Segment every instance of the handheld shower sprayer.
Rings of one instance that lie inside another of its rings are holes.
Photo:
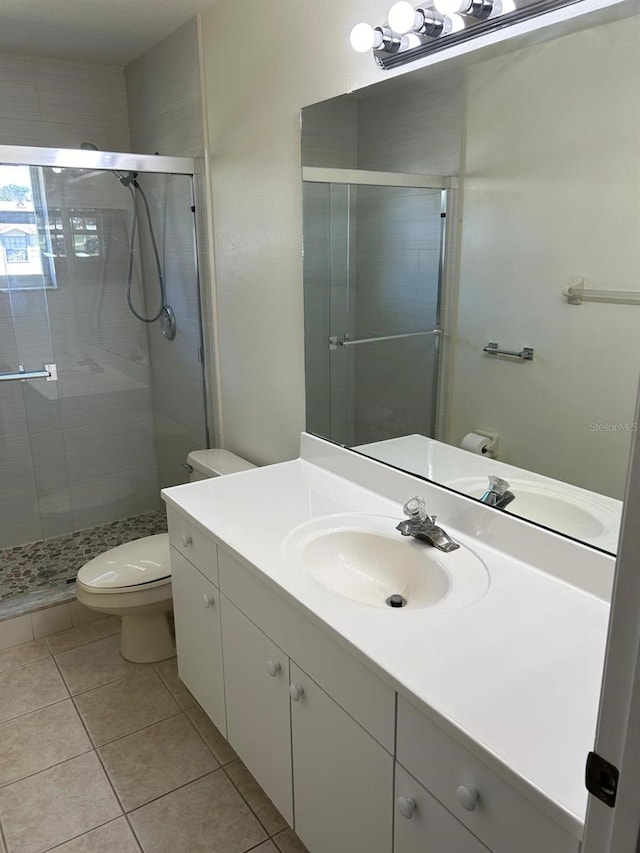
[[[176,333],[176,320],[174,311],[166,301],[166,288],[149,205],[146,195],[137,180],[138,173],[132,171],[125,174],[112,169],[111,172],[132,195],[132,219],[129,237],[129,258],[126,289],[126,297],[128,306],[132,314],[140,321],[146,323],[152,323],[160,320],[160,325],[163,336],[169,340],[174,340]],[[146,215],[154,258],[160,298],[160,309],[151,317],[146,317],[137,311],[133,304],[132,295],[132,288],[136,233],[138,225],[138,214],[137,209],[138,193],[142,199]],[[82,142],[79,147],[83,150],[97,151],[101,150],[92,142]]]

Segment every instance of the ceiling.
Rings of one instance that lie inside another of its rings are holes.
[[[0,51],[94,61],[99,63],[125,65],[146,51],[215,0],[2,0],[0,7]]]

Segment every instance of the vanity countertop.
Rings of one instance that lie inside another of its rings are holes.
[[[581,837],[587,801],[583,770],[588,751],[593,747],[609,612],[608,601],[549,572],[549,563],[557,561],[560,575],[583,570],[585,577],[600,573],[613,577],[613,558],[430,484],[306,435],[300,459],[162,491],[169,506],[190,516],[200,527],[257,570],[260,575],[371,665],[378,674],[572,833]],[[352,601],[322,588],[283,556],[283,543],[292,530],[313,519],[343,513],[388,517],[391,529],[402,516],[401,503],[417,492],[427,498],[428,508],[452,537],[475,553],[488,567],[491,582],[482,599],[458,610],[378,608]],[[497,549],[502,530],[511,547]],[[335,473],[343,466],[346,477]]]

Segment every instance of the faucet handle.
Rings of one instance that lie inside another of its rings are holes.
[[[489,475],[490,491],[501,497],[509,490],[510,486],[509,482],[498,476],[494,475]]]
[[[411,519],[416,521],[423,522],[427,519],[428,515],[426,509],[425,500],[420,496],[414,496],[403,505],[403,513]]]

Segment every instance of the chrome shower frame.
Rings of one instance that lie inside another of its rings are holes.
[[[216,446],[220,433],[215,403],[218,398],[214,368],[205,361],[205,351],[214,352],[208,339],[208,329],[214,325],[205,301],[202,285],[202,275],[208,270],[207,259],[209,253],[206,247],[208,229],[205,204],[201,201],[206,197],[205,161],[197,158],[66,148],[51,148],[0,144],[0,164],[82,169],[92,172],[113,171],[126,173],[183,175],[191,179],[191,210],[194,216],[193,233],[201,334],[200,360],[205,398],[205,426],[207,446]]]

